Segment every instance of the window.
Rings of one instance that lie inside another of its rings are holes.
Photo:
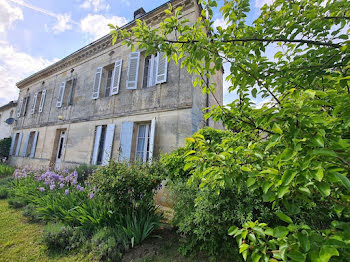
[[[150,55],[145,58],[145,59],[143,75],[143,88],[151,87],[156,85],[156,78],[157,60],[157,55]]]
[[[119,88],[121,75],[122,65],[122,59],[120,59],[111,64],[104,67],[98,67],[95,72],[94,80],[93,85],[93,90],[92,99],[97,99],[101,97],[106,97],[114,95],[119,93]],[[102,85],[102,90],[101,88]]]
[[[39,113],[43,111],[43,108],[45,100],[46,94],[46,90],[41,90],[43,91],[36,92],[34,96],[34,99],[31,110],[31,114],[35,114],[33,113],[39,112]]]
[[[110,96],[112,79],[113,70],[111,69],[112,70],[108,70],[107,73],[107,79],[105,89],[105,95],[103,96],[107,97]]]
[[[31,157],[33,158],[35,154],[37,140],[38,138],[38,131],[31,131],[31,132],[27,134],[27,136],[24,147],[23,154],[22,156],[25,157]]]
[[[145,162],[147,161],[151,161],[153,156],[155,133],[156,121],[155,117],[152,121],[148,122],[123,122],[122,125],[120,141],[119,160],[122,161],[128,161],[133,160]]]
[[[138,125],[138,132],[136,144],[135,160],[145,162],[149,160],[149,154],[150,130],[151,124],[149,123],[147,124],[142,124]]]
[[[60,84],[58,96],[56,104],[56,107],[60,108],[62,107],[66,107],[73,104],[73,99],[74,91],[77,80],[76,78],[72,78],[72,79],[65,81]]]
[[[92,155],[92,161],[91,161],[93,165],[104,165],[108,164],[111,158],[114,133],[115,126],[114,124],[110,124],[108,125],[104,125],[96,126],[94,143]]]
[[[28,107],[29,97],[30,96],[26,96],[25,98],[24,96],[23,107],[23,116],[26,116]]]

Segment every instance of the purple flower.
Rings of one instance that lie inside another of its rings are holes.
[[[40,187],[39,189],[42,193],[43,191],[44,193],[45,189],[44,187]]]
[[[80,191],[84,191],[84,187],[81,187],[79,184],[78,186],[77,184],[76,189]]]
[[[50,190],[53,190],[55,188],[55,184],[51,184],[50,186]]]
[[[50,182],[51,181],[47,180],[43,183],[46,185],[50,184]]]
[[[62,182],[59,186],[60,186],[61,189],[62,187],[63,189],[64,185]]]
[[[76,188],[78,190],[80,190],[81,186],[79,185],[77,185]]]
[[[65,195],[68,195],[69,193],[69,189],[66,189],[65,191]]]
[[[90,193],[89,196],[90,200],[91,199],[94,197],[94,193]]]

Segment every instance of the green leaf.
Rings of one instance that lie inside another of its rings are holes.
[[[297,172],[293,172],[293,171],[289,169],[285,171],[282,177],[282,185],[289,185],[294,178],[296,176]]]
[[[315,149],[317,150],[313,150],[312,153],[314,155],[322,156],[337,157],[337,155],[333,150],[323,149]]]
[[[191,150],[189,151],[184,155],[187,156],[188,156],[188,155],[196,153],[196,151],[195,150]]]
[[[240,247],[239,253],[241,253],[248,249],[249,247],[249,245],[244,243],[244,245],[243,243]]]
[[[253,88],[251,92],[253,97],[256,98],[257,90],[256,88]]]
[[[300,244],[304,251],[304,252],[308,252],[310,249],[310,242],[307,235],[301,232],[298,232],[297,235],[298,241],[299,239]]]
[[[290,224],[293,224],[293,222],[291,218],[283,213],[284,212],[276,211],[275,214],[283,221]]]
[[[232,236],[233,235],[237,233],[238,229],[239,228],[235,226],[231,226],[228,231],[228,235]]]
[[[246,172],[250,172],[252,170],[247,166],[241,166],[240,170],[241,168],[241,170]]]
[[[283,132],[279,125],[276,123],[274,123],[272,129],[273,132],[275,133],[282,134]]]
[[[281,156],[281,160],[286,161],[290,160],[293,156],[294,150],[290,148],[286,148],[282,153]]]
[[[339,252],[338,251],[335,247],[327,246],[322,246],[319,253],[319,258],[321,262],[328,262],[332,256],[339,256]]]
[[[252,254],[252,262],[259,262],[259,261],[261,257],[261,255],[257,253],[253,253],[255,254]]]
[[[333,172],[339,180],[340,181],[342,182],[345,187],[346,187],[349,192],[350,190],[350,180],[344,175],[337,172]]]
[[[313,177],[319,182],[321,182],[323,178],[324,174],[323,175],[323,170],[320,166],[316,171],[312,172]]]
[[[323,196],[329,196],[330,194],[330,185],[328,183],[324,182],[318,182],[317,181],[316,186]]]
[[[312,142],[316,145],[320,147],[324,147],[324,141],[323,137],[319,134],[317,134],[312,140]]]
[[[193,163],[189,162],[187,163],[186,163],[183,169],[185,171],[193,167]]]
[[[256,181],[256,179],[251,177],[249,179],[248,177],[247,184],[248,188],[249,187],[253,185]]]
[[[287,236],[289,232],[288,228],[283,226],[279,226],[273,229],[273,236],[277,238],[283,238]]]
[[[282,186],[284,187],[280,187],[280,188],[277,195],[279,197],[277,198],[282,198],[285,194],[289,192],[289,187],[287,186]]]
[[[291,261],[304,262],[306,258],[306,256],[304,254],[299,251],[295,250],[293,250],[289,252],[288,251],[287,256],[291,259],[293,260]]]

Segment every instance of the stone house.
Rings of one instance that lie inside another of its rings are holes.
[[[169,152],[183,145],[185,139],[204,126],[219,126],[211,120],[204,122],[202,109],[217,103],[222,104],[223,98],[222,88],[223,72],[219,73],[209,80],[218,84],[215,96],[203,94],[199,87],[193,88],[192,84],[195,78],[179,65],[167,60],[161,52],[145,57],[144,49],[133,52],[118,41],[112,46],[112,36],[107,35],[86,46],[48,67],[17,83],[20,92],[17,109],[11,149],[11,164],[18,166],[28,165],[34,168],[69,168],[83,163],[101,165],[107,164],[111,159],[130,161],[136,160],[147,161],[165,152]],[[136,18],[142,19],[156,28],[165,17],[164,11],[169,2],[175,7],[183,6],[183,16],[193,23],[200,15],[201,9],[196,0],[172,0],[151,11],[147,13],[141,8],[134,13],[135,19],[121,28],[126,29],[132,28]]]
[[[13,125],[10,119],[15,117],[15,113],[17,105],[17,101],[10,101],[10,102],[0,107],[0,140],[4,139],[5,138],[11,137]]]

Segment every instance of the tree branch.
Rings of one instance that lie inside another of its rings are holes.
[[[299,39],[288,39],[278,38],[274,39],[264,38],[244,38],[240,39],[234,38],[236,39],[223,40],[215,39],[211,39],[210,42],[232,43],[237,42],[277,42],[294,43],[298,43],[309,44],[319,46],[326,46],[335,48],[339,48],[343,45],[337,44],[318,41]],[[186,41],[176,40],[167,40],[164,42],[167,42],[171,44],[176,43],[189,43],[191,44],[199,42],[199,40],[190,40]]]

